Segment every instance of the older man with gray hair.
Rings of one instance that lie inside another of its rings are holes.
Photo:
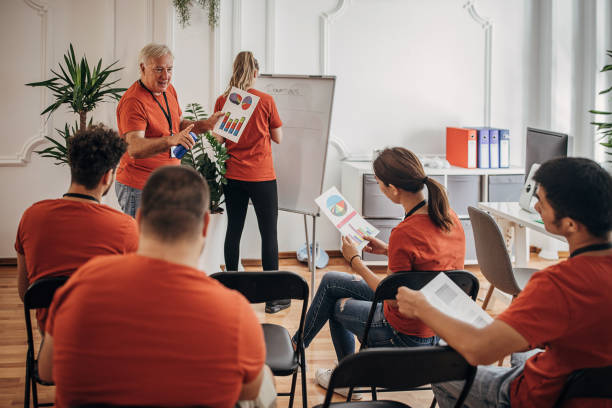
[[[140,78],[125,93],[117,106],[117,122],[120,135],[126,140],[128,147],[119,164],[116,179],[116,191],[119,203],[125,213],[134,217],[141,201],[141,191],[150,174],[159,167],[166,165],[180,165],[180,160],[172,156],[171,149],[179,144],[190,150],[194,146],[194,142],[188,132],[202,133],[212,128],[222,112],[215,113],[209,119],[194,122],[183,119],[176,92],[171,83],[174,56],[166,45],[156,44],[148,44],[140,51],[138,60],[140,73]]]

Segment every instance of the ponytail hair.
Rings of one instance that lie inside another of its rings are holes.
[[[233,72],[228,86],[224,93],[225,98],[229,95],[231,88],[235,87],[246,91],[251,88],[254,82],[255,73],[259,70],[259,65],[257,59],[255,59],[252,52],[248,51],[241,51],[236,57],[233,64]]]
[[[387,186],[392,185],[400,189],[413,193],[420,192],[426,185],[428,190],[428,214],[431,220],[436,226],[444,231],[450,231],[453,221],[449,213],[450,206],[446,193],[443,186],[435,180],[426,176],[422,165],[417,157],[413,152],[401,147],[385,148],[378,156],[373,163],[374,172],[377,178]]]

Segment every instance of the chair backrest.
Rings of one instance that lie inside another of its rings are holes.
[[[504,239],[500,230],[494,219],[487,213],[479,209],[469,206],[468,210],[473,231],[478,264],[482,273],[489,282],[498,289],[511,295],[517,295],[521,290],[514,276],[512,265]]]
[[[221,282],[224,286],[238,291],[242,294],[252,303],[258,303],[275,300],[284,299],[294,299],[307,300],[309,292],[308,285],[304,279],[296,273],[287,271],[266,271],[264,272],[219,272],[211,275],[211,277]]]
[[[455,270],[453,271],[411,271],[399,272],[391,274],[381,281],[376,289],[373,300],[374,303],[384,300],[395,299],[399,287],[405,286],[413,290],[419,290],[436,277],[440,273],[444,273],[468,295],[475,301],[479,290],[479,282],[476,276],[469,271],[461,270]]]
[[[329,406],[334,389],[345,387],[381,387],[391,389],[400,389],[411,388],[427,384],[455,380],[466,380],[466,389],[462,395],[463,400],[471,386],[477,368],[472,366],[458,353],[449,347],[433,346],[427,347],[403,348],[379,348],[367,349],[345,357],[333,371],[323,407]]]
[[[46,308],[50,305],[56,290],[67,282],[68,276],[61,276],[57,277],[42,278],[36,281],[29,286],[24,296],[24,307],[28,310],[33,309]]]
[[[361,349],[367,348],[367,340],[370,328],[378,302],[390,299],[395,299],[399,287],[405,286],[414,290],[419,290],[436,277],[440,273],[444,273],[455,283],[469,296],[475,301],[477,297],[479,289],[479,282],[476,276],[468,271],[462,270],[457,270],[453,271],[409,271],[393,273],[382,280],[377,287],[361,341]]]
[[[561,408],[566,401],[575,398],[597,398],[612,399],[612,366],[606,366],[608,367],[588,368],[577,370],[570,374],[567,379],[564,387],[555,405],[556,408]]]

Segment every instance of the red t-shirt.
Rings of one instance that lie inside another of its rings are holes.
[[[116,113],[119,132],[122,136],[131,131],[145,131],[145,138],[155,138],[171,136],[168,122],[160,107],[149,92],[142,87],[137,81],[125,92],[118,104]],[[170,157],[170,149],[148,158],[140,159],[133,158],[126,152],[122,157],[117,170],[116,179],[122,184],[142,190],[150,174],[159,167],[166,165],[179,165],[181,160]],[[166,94],[172,120],[173,133],[178,133],[182,112],[179,106],[177,95],[173,86],[169,84]],[[162,94],[154,97],[166,111],[166,103]]]
[[[463,269],[465,253],[465,237],[462,225],[455,212],[449,209],[453,222],[450,232],[446,232],[437,227],[431,220],[427,214],[415,214],[407,218],[394,228],[391,233],[388,246],[388,267],[391,273],[406,271],[443,271]],[[404,334],[422,337],[430,337],[436,335],[433,331],[418,319],[407,319],[400,314],[398,308],[391,306],[389,302],[385,302],[384,313],[386,319],[394,328]]]
[[[230,158],[226,162],[226,178],[245,181],[268,181],[276,179],[273,163],[271,145],[270,130],[281,127],[282,123],[272,96],[254,89],[246,91],[259,97],[259,102],[241,136],[237,144],[227,139],[225,143]],[[214,111],[221,111],[227,98],[221,95],[216,101]]]
[[[511,403],[513,407],[546,407],[554,404],[569,374],[577,369],[612,365],[612,268],[612,256],[601,257],[581,255],[534,273],[524,290],[498,318],[515,329],[529,342],[531,347],[540,347],[546,350],[534,356],[526,362],[523,373],[512,382],[511,389]],[[603,406],[612,407],[612,403],[601,400],[584,400],[572,400],[572,406],[590,407]]]
[[[189,267],[135,254],[122,256],[97,257],[80,268],[56,294],[50,309],[47,332],[54,338],[53,371],[56,388],[56,403],[58,407],[70,407],[90,403],[102,403],[118,405],[233,407],[238,398],[243,383],[253,381],[265,363],[265,346],[262,328],[250,305],[241,294],[227,288],[201,271]]]
[[[55,199],[41,201],[33,205],[24,212],[19,225],[14,249],[20,254],[24,255],[28,281],[30,284],[43,277],[62,276],[70,275],[79,267],[93,257],[99,255],[122,254],[136,251],[138,247],[138,229],[135,220],[131,217],[103,204],[63,199]],[[44,324],[46,316],[46,309],[39,309],[37,313],[40,328],[44,330]]]

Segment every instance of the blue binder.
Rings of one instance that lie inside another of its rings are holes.
[[[509,129],[499,129],[499,166],[502,168],[510,168],[509,161],[509,151],[510,147],[509,134]]]
[[[489,129],[483,128],[476,128],[471,128],[476,130],[477,134],[478,157],[477,164],[477,168],[490,168],[490,149],[489,145],[490,141],[490,133]]]
[[[489,144],[490,150],[489,148],[490,162],[490,168],[500,168],[500,160],[499,137],[499,129],[489,129]]]

